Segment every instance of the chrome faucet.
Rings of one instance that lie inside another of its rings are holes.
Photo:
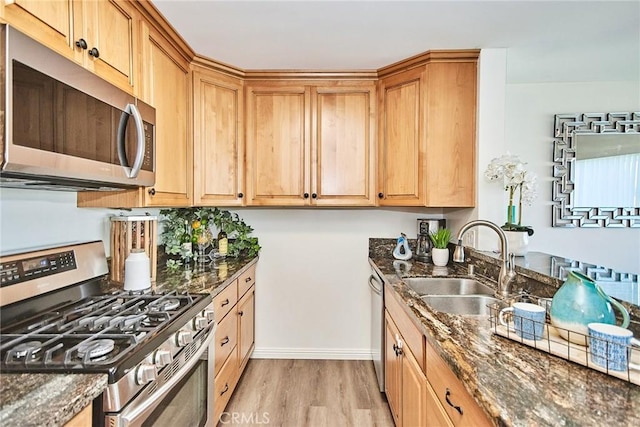
[[[516,275],[514,270],[515,260],[514,254],[509,252],[507,237],[503,231],[499,226],[492,222],[484,220],[473,220],[462,226],[457,237],[458,241],[453,256],[453,262],[464,262],[465,255],[462,240],[463,235],[471,228],[478,226],[485,226],[495,231],[499,235],[501,246],[502,260],[502,264],[498,280],[498,287],[497,294],[504,298],[508,298],[510,293],[510,286]]]

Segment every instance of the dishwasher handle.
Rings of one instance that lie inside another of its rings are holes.
[[[370,275],[369,280],[369,285],[372,290],[378,295],[382,295],[383,288],[383,284],[380,278],[374,273]]]

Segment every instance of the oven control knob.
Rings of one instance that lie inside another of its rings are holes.
[[[204,317],[206,318],[208,322],[211,322],[215,320],[215,315],[214,310],[210,309],[205,309],[203,313]]]
[[[193,328],[196,332],[203,329],[207,326],[208,322],[206,318],[202,316],[196,316],[193,320]]]
[[[143,385],[152,381],[156,379],[157,374],[155,365],[143,363],[137,367],[136,372],[136,376],[135,380],[137,385]]]
[[[158,368],[159,369],[171,363],[173,359],[172,356],[171,352],[168,350],[157,350],[154,355],[153,359],[154,363]]]
[[[177,332],[175,336],[176,338],[176,343],[179,347],[183,347],[187,345],[193,341],[193,336],[191,332],[191,331],[182,330]]]

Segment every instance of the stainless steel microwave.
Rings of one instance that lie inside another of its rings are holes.
[[[0,110],[4,117],[3,123],[2,166],[0,172],[0,185],[6,187],[46,189],[74,191],[83,190],[110,190],[153,185],[155,181],[154,147],[155,143],[155,112],[153,108],[95,75],[79,65],[35,41],[8,25],[4,25],[0,30],[2,38],[2,106]]]

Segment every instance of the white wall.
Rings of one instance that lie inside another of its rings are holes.
[[[396,237],[403,231],[412,239],[416,234],[416,219],[420,217],[441,217],[438,211],[404,212],[380,209],[244,209],[237,211],[247,223],[253,226],[263,248],[258,265],[256,284],[256,348],[254,357],[267,358],[316,358],[369,359],[371,355],[370,324],[370,292],[367,282],[370,272],[368,261],[368,238],[373,237]]]

